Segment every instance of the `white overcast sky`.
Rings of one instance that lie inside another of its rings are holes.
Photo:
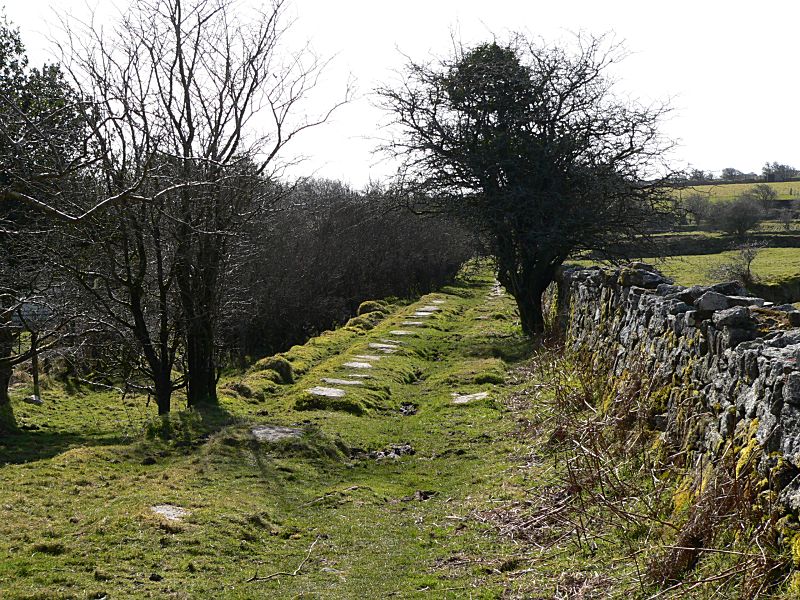
[[[339,97],[350,74],[355,77],[360,97],[336,113],[331,123],[310,133],[287,150],[308,156],[302,171],[350,182],[357,186],[388,175],[392,166],[371,154],[386,116],[372,106],[369,93],[379,83],[390,81],[404,61],[400,51],[414,58],[447,54],[452,30],[468,45],[514,29],[549,40],[569,39],[570,32],[583,31],[596,34],[613,32],[632,54],[614,72],[622,92],[644,101],[670,98],[675,111],[664,132],[681,143],[674,155],[676,165],[719,171],[727,166],[758,173],[766,160],[800,166],[800,78],[797,73],[800,56],[800,0],[554,0],[294,0],[288,12],[297,18],[293,36],[310,40],[317,54],[336,57],[315,97],[321,106]],[[20,28],[33,63],[54,59],[45,36],[54,34],[55,11],[76,15],[87,14],[87,6],[98,7],[100,14],[112,14],[110,0],[5,0],[5,15]],[[126,0],[115,0],[117,6],[126,6]]]

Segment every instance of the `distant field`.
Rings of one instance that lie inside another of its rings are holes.
[[[722,201],[729,200],[758,184],[746,183],[734,183],[732,184],[704,185],[693,186],[679,189],[674,192],[679,197],[685,197],[693,194],[700,193],[706,195],[713,201]],[[779,200],[783,200],[800,199],[800,181],[792,182],[766,183],[777,192]]]
[[[686,286],[697,285],[707,285],[720,282],[709,277],[708,272],[711,268],[733,259],[737,251],[727,251],[723,253],[673,256],[660,260],[649,258],[642,259],[654,265],[666,275],[674,279],[677,284]],[[769,284],[796,277],[800,277],[800,248],[767,248],[760,252],[752,267],[753,271],[762,283]],[[584,266],[602,264],[597,261],[585,260],[579,260],[574,262]]]
[[[731,260],[736,254],[735,250],[718,254],[704,255],[690,255],[670,257],[657,265],[666,274],[675,279],[676,283],[687,286],[699,284],[709,284],[718,282],[708,278],[708,272],[712,267]],[[800,248],[771,248],[761,251],[752,266],[754,273],[765,283],[777,282],[790,277],[800,277]]]

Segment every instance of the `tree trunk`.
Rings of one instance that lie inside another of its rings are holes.
[[[12,369],[11,365],[4,362],[0,362],[0,432],[16,429],[16,423],[10,402],[8,389],[12,373]]]
[[[6,431],[16,429],[16,424],[10,402],[9,391],[9,386],[13,371],[13,368],[9,360],[13,350],[14,337],[11,332],[10,323],[10,317],[5,313],[0,310],[0,319],[4,319],[0,324],[0,431]]]
[[[523,333],[531,338],[539,337],[544,333],[545,327],[542,296],[553,278],[553,273],[551,269],[533,264],[525,265],[520,269],[516,263],[517,258],[506,255],[498,256],[498,280],[515,299],[520,317]]]
[[[216,368],[213,330],[210,323],[205,319],[196,316],[187,323],[187,402],[189,407],[198,407],[216,405],[218,401],[216,389]]]
[[[39,379],[39,359],[37,345],[38,347],[38,333],[35,331],[31,331],[30,335],[31,353],[31,370],[33,382],[33,395],[37,398],[41,398],[40,384]]]
[[[171,409],[171,399],[172,389],[171,374],[168,372],[164,373],[159,373],[156,375],[154,384],[155,390],[156,401],[159,415],[168,415]]]
[[[517,303],[520,316],[523,333],[531,337],[539,337],[544,333],[545,325],[543,310],[542,296],[546,287],[542,288],[536,285],[525,285],[514,296]]]

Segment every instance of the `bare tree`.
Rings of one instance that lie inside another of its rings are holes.
[[[759,281],[752,269],[752,265],[760,252],[765,248],[764,244],[756,242],[750,242],[738,245],[736,248],[736,253],[733,258],[728,261],[715,266],[708,270],[708,275],[711,279],[719,281],[736,281],[742,284],[746,288]]]
[[[748,189],[744,193],[744,195],[757,201],[765,212],[766,211],[770,210],[773,206],[778,197],[777,191],[771,186],[763,183],[761,184],[757,184]]]
[[[683,201],[683,208],[694,220],[696,225],[699,226],[707,220],[712,210],[711,202],[706,194],[694,193],[687,196]]]
[[[31,69],[18,31],[3,18],[0,22],[0,428],[13,427],[8,390],[13,367],[31,360],[36,368],[38,353],[52,348],[64,333],[71,318],[64,310],[64,284],[53,270],[48,249],[52,233],[47,217],[37,207],[44,197],[54,207],[62,204],[71,192],[62,187],[65,178],[77,175],[89,162],[80,112],[81,104],[70,87],[65,83],[61,69],[54,64]],[[34,392],[37,397],[37,369],[34,368]],[[27,334],[25,344],[21,338],[23,333]]]
[[[175,382],[167,383],[165,374],[176,355],[173,330],[179,325],[190,407],[216,403],[218,325],[226,305],[226,287],[231,283],[242,226],[271,200],[262,182],[277,173],[287,163],[281,160],[283,148],[304,130],[323,123],[348,95],[317,116],[307,116],[302,103],[316,84],[325,65],[306,49],[286,54],[282,44],[286,32],[282,0],[277,0],[265,11],[248,14],[233,0],[135,0],[110,37],[96,26],[68,21],[67,66],[82,97],[93,99],[88,123],[96,142],[98,173],[95,197],[90,198],[85,213],[113,198],[126,198],[120,244],[131,250],[130,258],[110,266],[103,277],[124,289],[125,300],[115,307],[128,312],[126,324],[148,355],[151,348],[162,348],[148,371],[163,373],[162,390],[174,388]],[[171,326],[141,327],[133,311],[136,296],[153,292],[161,308],[176,318]],[[179,315],[160,299],[177,294]],[[139,240],[142,219],[147,223],[146,239]],[[130,208],[130,200],[147,204],[147,209]],[[153,285],[141,286],[145,278]],[[155,273],[141,272],[154,267]]]
[[[728,182],[738,181],[744,178],[745,174],[739,170],[731,167],[722,169],[720,178],[724,181],[730,181]]]
[[[780,210],[778,216],[780,222],[782,226],[785,231],[791,231],[792,229],[795,217],[794,212],[791,208],[787,207]]]

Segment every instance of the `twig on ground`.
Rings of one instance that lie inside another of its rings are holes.
[[[315,546],[321,538],[320,534],[311,544],[304,558],[293,572],[277,572],[260,578],[256,571],[253,576],[247,580],[247,582],[266,581],[281,576],[294,577],[298,575],[303,567],[308,561]]]

